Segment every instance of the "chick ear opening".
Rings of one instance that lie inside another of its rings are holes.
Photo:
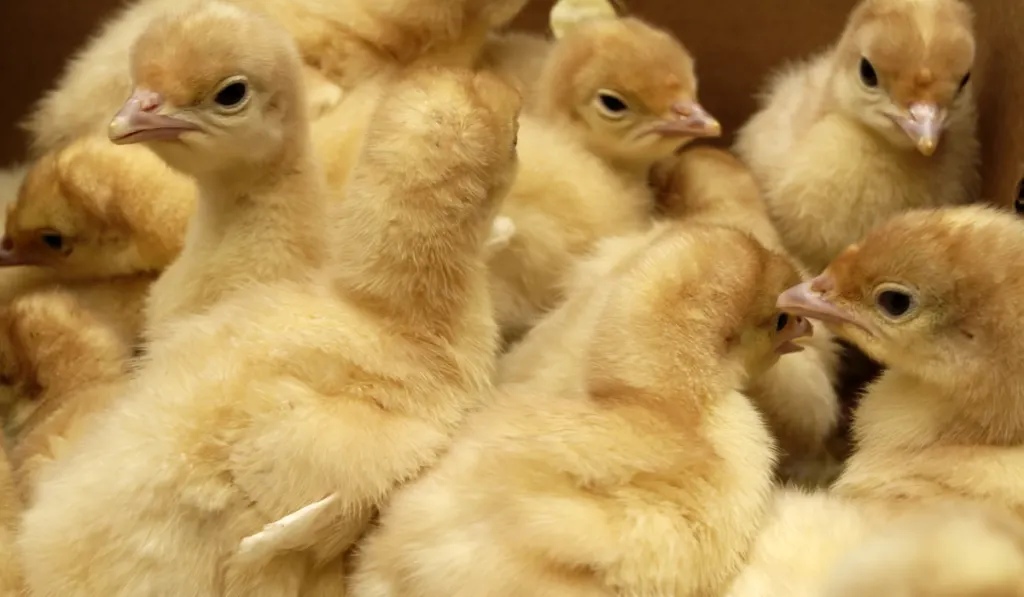
[[[560,39],[584,22],[595,19],[613,19],[620,16],[617,4],[612,0],[559,0],[554,5],[549,14],[549,26],[555,39]]]

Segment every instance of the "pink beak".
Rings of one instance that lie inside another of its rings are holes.
[[[929,157],[935,153],[945,124],[946,116],[945,111],[939,109],[937,105],[933,103],[914,102],[909,107],[907,116],[894,117],[895,121],[911,139],[920,153]]]
[[[800,338],[813,336],[813,328],[810,322],[806,319],[797,315],[789,315],[785,324],[781,329],[777,331],[774,341],[774,349],[777,354],[781,355],[803,351],[804,347],[793,342]]]
[[[828,288],[832,287],[832,281],[824,274],[813,280],[795,286],[782,293],[777,300],[777,308],[784,312],[822,321],[827,324],[848,324],[856,327],[874,336],[878,334],[876,328],[870,323],[845,310],[838,307],[829,301],[820,293],[819,288]]]
[[[655,132],[665,136],[679,136],[712,138],[720,136],[722,131],[720,123],[712,116],[697,102],[690,100],[676,102],[672,107],[672,116],[666,119],[655,127]]]
[[[110,122],[108,133],[110,140],[117,144],[127,144],[159,140],[174,140],[185,132],[199,130],[196,125],[181,119],[158,113],[164,101],[160,94],[142,89],[136,89],[131,96]]]
[[[26,266],[31,265],[37,265],[31,260],[26,258],[26,256],[18,252],[14,243],[10,237],[5,235],[0,242],[0,267]]]

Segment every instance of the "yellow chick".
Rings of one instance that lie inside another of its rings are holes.
[[[180,252],[189,218],[194,210],[195,190],[192,180],[172,170],[146,148],[117,146],[100,137],[83,137],[37,160],[28,172],[17,199],[8,209],[4,236],[0,244],[0,266],[28,265],[45,267],[60,280],[91,279],[143,273],[156,274],[163,270]]]
[[[820,324],[815,323],[815,333],[804,341],[805,350],[784,356],[777,364],[753,381],[748,393],[767,418],[783,452],[779,470],[783,480],[811,486],[826,486],[838,471],[838,463],[826,446],[837,430],[840,413],[840,402],[835,386],[839,365],[839,348],[831,333]],[[652,183],[664,217],[692,224],[729,226],[749,233],[767,248],[786,255],[784,246],[770,219],[761,193],[749,169],[728,151],[708,147],[687,147],[679,156],[660,162],[652,172]]]
[[[507,341],[514,341],[562,300],[562,285],[577,259],[587,254],[598,240],[609,235],[641,232],[650,226],[654,203],[647,183],[649,167],[695,137],[717,135],[720,127],[695,100],[696,84],[691,57],[673,37],[636,19],[586,19],[564,35],[550,52],[536,92],[534,113],[520,117],[520,174],[501,212],[515,223],[517,232],[505,250],[496,253],[490,262],[497,317]]]
[[[757,411],[741,391],[750,375],[770,365],[777,354],[809,329],[802,320],[777,312],[772,295],[799,278],[790,264],[734,229],[672,227],[644,236],[645,244],[625,254],[601,279],[576,291],[504,358],[517,358],[517,353],[543,354],[546,362],[531,379],[502,385],[494,402],[472,417],[440,465],[396,494],[381,516],[380,527],[364,540],[349,594],[359,597],[688,595],[717,595],[740,566],[769,500],[774,452],[771,438]]]
[[[859,597],[867,595],[881,597],[1019,597],[1024,596],[1024,527],[1018,519],[1001,512],[955,504],[914,515],[874,534],[844,556],[832,572],[821,597]]]
[[[326,2],[322,0],[231,0],[232,4],[269,16],[283,25],[296,40],[305,63],[302,77],[311,90],[306,96],[312,117],[331,110],[343,96],[342,89],[350,89],[376,73],[417,62],[468,67],[476,61],[489,31],[510,22],[527,0],[464,0],[426,3],[416,0],[382,2]],[[52,89],[39,101],[22,125],[29,134],[33,155],[38,156],[83,136],[102,134],[110,118],[131,92],[132,82],[126,62],[131,45],[152,19],[180,7],[180,0],[138,0],[114,15],[71,59]]]
[[[364,532],[393,489],[435,463],[468,410],[476,406],[490,387],[497,341],[482,253],[502,196],[514,179],[517,96],[492,75],[429,69],[395,83],[374,115],[360,159],[334,218],[306,229],[308,242],[330,247],[331,259],[315,267],[298,258],[292,267],[309,269],[309,278],[254,280],[245,292],[225,293],[206,310],[182,319],[151,343],[145,363],[122,396],[71,447],[70,454],[47,467],[33,504],[26,512],[20,541],[28,584],[36,597],[132,596],[150,594],[240,597],[344,594],[344,555]],[[206,2],[155,23],[141,38],[135,56],[146,91],[166,94],[162,109],[145,111],[140,93],[131,100],[113,134],[162,137],[160,155],[197,172],[200,183],[219,182],[199,202],[245,198],[252,211],[222,222],[223,245],[242,234],[253,235],[251,250],[265,257],[281,232],[266,225],[249,228],[269,204],[294,219],[264,212],[278,226],[293,226],[329,200],[305,128],[298,52],[283,30],[272,22],[222,3]],[[255,562],[239,556],[240,542],[269,523],[333,493],[336,506],[302,544]],[[244,107],[207,117],[172,109],[180,105],[209,106],[242,76],[248,87]],[[191,83],[200,101],[186,104],[180,98]],[[230,150],[229,138],[244,139],[244,149]],[[257,270],[262,264],[251,258],[239,266]],[[240,169],[260,176],[235,179]],[[81,496],[68,508],[67,495]]]
[[[540,79],[534,110],[539,117],[562,126],[631,182],[645,184],[651,167],[659,160],[670,156],[681,147],[694,139],[716,137],[721,134],[721,126],[698,102],[693,58],[671,34],[632,17],[618,18],[585,18],[564,32],[551,52]]]
[[[153,334],[169,321],[204,310],[227,294],[254,284],[282,280],[305,281],[328,257],[320,230],[326,230],[326,208],[312,156],[306,149],[309,141],[308,116],[298,66],[282,56],[280,41],[236,47],[234,38],[220,35],[203,45],[188,28],[149,27],[138,39],[132,50],[133,93],[109,124],[109,136],[115,144],[144,143],[173,168],[194,178],[199,192],[182,251],[153,286],[147,305],[147,332]],[[222,61],[210,61],[207,51],[224,56]],[[229,21],[234,13],[218,4]],[[289,102],[275,97],[275,93],[290,96]]]
[[[762,109],[739,132],[735,149],[749,165],[764,190],[770,213],[789,251],[813,273],[818,273],[840,252],[890,216],[909,209],[958,204],[973,200],[978,190],[979,145],[976,136],[976,109],[970,77],[976,51],[971,9],[961,0],[863,0],[853,11],[838,44],[821,55],[782,70],[766,89]]]
[[[1024,314],[1018,300],[1024,268],[1012,257],[1022,251],[1024,224],[1012,214],[978,206],[915,211],[890,219],[831,263],[822,274],[781,294],[778,308],[817,319],[888,368],[862,397],[854,422],[856,448],[829,494],[780,496],[772,523],[765,526],[729,596],[819,595],[842,555],[899,518],[927,506],[967,500],[1004,509],[1024,517],[1024,481],[1009,472],[1024,465],[1024,414],[1018,406],[1022,397],[1020,329]]]
[[[132,346],[110,325],[85,308],[74,294],[61,288],[33,292],[18,297],[0,311],[0,395],[4,411],[4,429],[13,440],[11,455],[25,502],[30,501],[38,469],[58,456],[52,449],[54,445],[68,440],[85,417],[105,407],[116,393],[113,386],[124,379]]]

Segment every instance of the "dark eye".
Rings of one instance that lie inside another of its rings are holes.
[[[236,82],[228,85],[218,92],[214,99],[217,104],[224,107],[233,107],[237,105],[246,98],[248,91],[248,86],[243,82]]]
[[[600,94],[599,97],[601,104],[606,110],[612,113],[620,113],[625,111],[629,108],[623,100],[613,95],[607,94]]]
[[[969,71],[962,79],[959,86],[960,90],[963,90],[969,82],[971,77],[971,73]]]
[[[40,237],[43,243],[50,248],[57,251],[63,250],[64,246],[64,238],[59,233],[43,233]]]
[[[860,77],[862,82],[869,88],[874,88],[878,86],[878,76],[873,66],[866,58],[862,58],[860,62]]]
[[[903,316],[909,311],[913,305],[913,298],[908,294],[904,292],[895,290],[885,290],[876,296],[876,303],[888,316],[896,318]]]
[[[789,316],[785,313],[781,313],[778,317],[776,323],[776,331],[781,331],[785,328],[789,321]]]

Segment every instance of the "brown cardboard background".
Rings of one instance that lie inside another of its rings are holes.
[[[753,94],[771,68],[788,58],[799,57],[820,48],[835,38],[854,0],[787,0],[778,3],[755,0],[626,0],[633,13],[673,30],[697,57],[703,100],[731,131],[735,129],[754,108]],[[0,0],[0,75],[4,91],[0,95],[0,165],[19,158],[25,141],[14,125],[58,73],[65,58],[120,0]],[[978,14],[979,60],[975,73],[980,99],[984,159],[985,197],[1004,205],[1012,204],[1024,167],[1024,41],[1014,26],[1024,19],[1023,0],[972,0]],[[520,19],[520,25],[543,30],[552,0],[535,0]]]

